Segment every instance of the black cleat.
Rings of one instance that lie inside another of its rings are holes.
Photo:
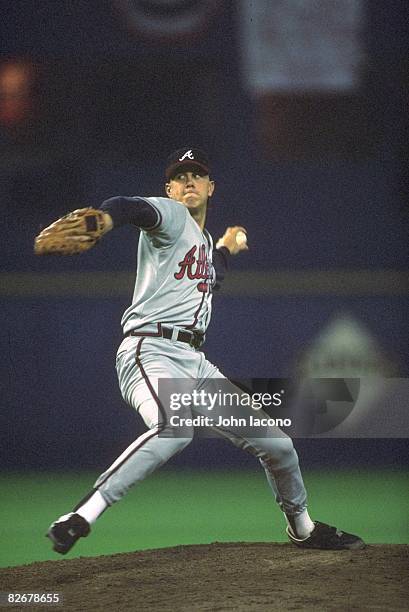
[[[74,545],[79,538],[88,536],[91,530],[88,522],[81,516],[75,513],[70,514],[65,516],[52,523],[46,535],[54,544],[53,550],[61,554],[66,554]]]
[[[289,538],[293,543],[302,548],[336,550],[356,550],[364,548],[365,544],[362,539],[355,535],[344,532],[336,528],[321,522],[315,521],[315,527],[310,536],[304,539],[299,539],[295,537],[291,529],[287,527],[286,531]]]

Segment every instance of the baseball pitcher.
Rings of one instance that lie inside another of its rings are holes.
[[[116,355],[116,366],[120,389],[124,400],[140,414],[147,426],[147,431],[137,438],[96,481],[93,488],[71,511],[53,522],[47,533],[56,552],[66,554],[79,538],[88,536],[92,525],[105,510],[121,499],[129,490],[190,443],[194,435],[194,416],[206,417],[200,407],[188,405],[182,407],[177,420],[173,419],[159,392],[160,380],[188,381],[202,391],[210,390],[217,381],[230,384],[217,367],[208,361],[201,349],[211,317],[213,290],[218,288],[228,265],[229,258],[248,248],[245,228],[237,226],[228,228],[214,248],[212,238],[205,227],[208,202],[215,189],[207,156],[202,150],[187,147],[174,152],[167,158],[165,191],[167,197],[114,197],[104,201],[99,210],[91,208],[78,209],[56,221],[37,236],[34,247],[37,254],[62,254],[71,255],[83,252],[94,246],[103,235],[128,223],[140,229],[136,282],[131,303],[122,316],[124,337]],[[253,454],[261,463],[276,500],[284,514],[288,538],[299,547],[326,549],[357,549],[365,546],[361,538],[310,518],[307,508],[306,492],[293,443],[285,433],[274,426],[252,431],[244,430],[233,420],[225,419],[221,406],[213,406],[212,418],[204,421],[214,434]],[[240,406],[240,415],[245,420],[252,408]],[[185,424],[181,432],[179,425],[182,420]]]

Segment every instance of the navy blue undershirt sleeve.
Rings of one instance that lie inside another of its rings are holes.
[[[218,291],[220,289],[226,273],[228,269],[228,260],[231,255],[227,247],[220,247],[220,248],[213,250],[212,262],[216,273],[216,282],[212,290]]]
[[[148,202],[142,198],[117,196],[105,200],[100,207],[102,211],[109,213],[112,219],[114,228],[120,227],[126,224],[131,224],[145,230],[151,230],[157,227],[160,221],[159,215],[156,209]]]

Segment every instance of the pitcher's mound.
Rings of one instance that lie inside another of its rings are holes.
[[[255,611],[311,610],[358,610],[407,610],[408,600],[408,583],[406,574],[409,557],[409,545],[370,545],[363,550],[341,552],[301,550],[290,544],[262,543],[215,543],[208,545],[193,545],[106,556],[42,562],[0,570],[1,592],[57,592],[63,595],[63,605],[55,608],[66,611],[111,610],[115,612],[130,611],[171,611],[214,610]],[[17,609],[38,609],[25,605]]]

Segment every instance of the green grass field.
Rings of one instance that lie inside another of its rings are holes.
[[[165,468],[156,473],[128,494],[126,498],[105,513],[94,527],[89,538],[82,540],[65,558],[102,555],[183,544],[237,541],[286,541],[283,518],[273,499],[263,474],[260,470],[223,472],[175,470]],[[408,473],[401,471],[374,471],[370,472],[342,471],[329,472],[305,471],[304,476],[309,494],[311,516],[362,536],[369,543],[409,543],[408,498]],[[98,473],[28,473],[22,474],[11,473],[0,476],[1,501],[0,510],[0,567],[26,564],[37,561],[63,558],[51,551],[51,543],[44,536],[49,524],[58,516],[69,511],[91,488]]]

